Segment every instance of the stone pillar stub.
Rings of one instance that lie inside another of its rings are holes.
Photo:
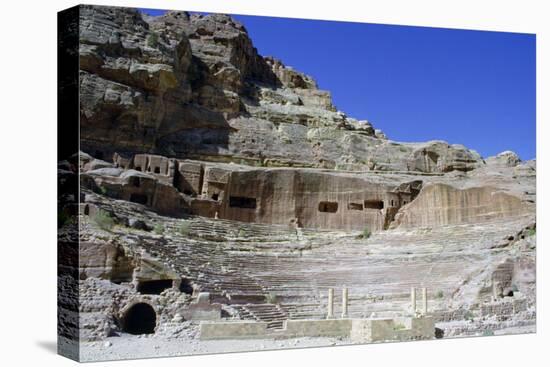
[[[342,313],[341,317],[343,318],[347,318],[348,316],[348,289],[344,287],[342,291]]]
[[[328,291],[328,296],[327,315],[327,319],[330,319],[334,317],[334,311],[333,307],[334,299],[334,290],[333,288],[329,288]]]
[[[415,287],[411,287],[411,311],[413,315],[413,317],[416,313],[416,291]]]
[[[426,315],[428,311],[428,305],[427,292],[427,288],[423,287],[425,288],[422,288],[422,301],[423,307],[422,311],[424,315]]]

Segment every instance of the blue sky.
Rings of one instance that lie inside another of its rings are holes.
[[[375,127],[383,130],[391,140],[404,141],[446,140],[451,143],[459,143],[476,150],[485,157],[507,150],[514,150],[523,160],[535,158],[536,151],[535,58],[535,36],[528,34],[369,24],[235,15],[235,18],[244,24],[260,54],[275,56],[286,64],[315,78],[320,88],[331,91],[336,107],[352,117],[369,120]],[[163,11],[156,11],[151,15],[158,15]]]

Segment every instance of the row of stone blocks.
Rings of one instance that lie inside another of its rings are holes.
[[[202,322],[200,326],[200,340],[241,339],[261,339],[279,337],[291,338],[306,337],[336,337],[349,338],[352,343],[369,343],[387,341],[400,341],[430,339],[435,338],[435,326],[434,319],[428,315],[420,317],[405,317],[389,319],[349,319],[307,320],[284,320],[282,329],[275,332],[269,330],[267,322],[244,321],[226,322]]]

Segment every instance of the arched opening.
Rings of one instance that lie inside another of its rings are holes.
[[[216,201],[218,200],[219,196],[219,194],[218,193],[214,193],[213,195],[212,193],[212,199]]]
[[[154,170],[155,175],[156,174],[160,174],[160,167],[155,167]]]
[[[122,319],[122,327],[123,331],[133,335],[147,334],[151,334],[155,331],[157,315],[153,307],[146,303],[137,303],[129,308],[124,315]]]
[[[137,291],[142,294],[153,294],[157,295],[161,294],[165,290],[171,288],[173,284],[173,280],[169,279],[165,279],[161,280],[140,281],[137,286]]]
[[[89,206],[87,203],[84,208],[84,215],[89,215]]]

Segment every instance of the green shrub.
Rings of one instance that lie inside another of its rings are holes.
[[[467,310],[464,316],[465,319],[471,321],[474,319],[474,315],[472,311],[468,310],[468,312]]]
[[[147,44],[148,46],[153,48],[157,47],[159,38],[157,33],[150,33],[147,37]]]
[[[93,219],[100,228],[104,230],[109,231],[112,229],[115,223],[114,220],[108,212],[102,209],[101,209],[94,215]]]
[[[265,295],[265,302],[268,303],[273,304],[277,303],[277,297],[274,293],[270,292]]]
[[[154,233],[158,235],[162,235],[164,232],[164,226],[162,224],[158,223],[153,228]]]
[[[367,228],[369,227],[365,227],[362,232],[360,236],[360,237],[364,239],[368,239],[371,235],[371,233],[369,229]]]
[[[484,330],[482,335],[485,336],[494,336],[494,331],[492,330]]]
[[[436,298],[440,298],[440,299],[444,297],[444,292],[441,290],[439,290],[436,294]]]
[[[393,328],[395,330],[401,330],[406,329],[406,326],[403,324],[395,324]]]
[[[245,232],[243,228],[241,228],[238,230],[237,237],[242,238],[246,237],[245,236]]]
[[[99,189],[99,193],[102,195],[106,195],[107,193],[107,188],[103,186],[100,186]]]
[[[179,232],[180,234],[185,236],[189,235],[191,228],[191,223],[188,221],[184,220],[180,226],[179,228]]]
[[[536,234],[536,229],[528,229],[526,232],[526,236],[532,236]]]

